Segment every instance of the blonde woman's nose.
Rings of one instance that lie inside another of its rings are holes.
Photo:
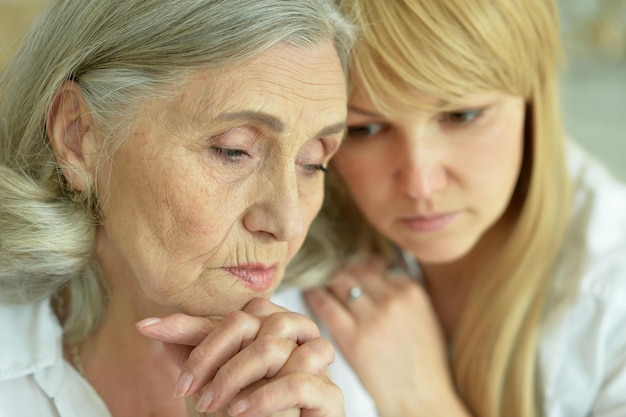
[[[400,190],[414,199],[424,199],[432,197],[432,195],[446,186],[447,180],[447,176],[441,153],[434,147],[430,147],[413,143],[397,154],[400,162],[395,173],[395,181]]]

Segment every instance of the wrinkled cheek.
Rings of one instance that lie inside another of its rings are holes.
[[[219,233],[220,226],[226,228],[229,222],[228,206],[218,201],[212,204],[210,198],[205,191],[199,189],[195,195],[174,190],[164,193],[161,202],[161,214],[155,218],[153,226],[161,235],[161,244],[170,252],[179,256],[188,257],[196,255],[206,249],[212,237],[216,238]]]
[[[150,299],[158,304],[171,306],[180,304],[190,297],[189,292],[196,284],[203,271],[203,261],[193,244],[180,240],[181,245],[175,250],[168,250],[157,253],[151,258],[143,258],[144,266],[137,265],[136,273],[143,269],[143,273],[139,273],[137,277],[143,293]]]

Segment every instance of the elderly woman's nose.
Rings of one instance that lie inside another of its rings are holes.
[[[284,170],[281,174],[273,177],[268,181],[264,181],[259,184],[259,188],[256,192],[256,203],[249,209],[244,218],[244,225],[249,232],[269,234],[278,241],[290,241],[302,237],[306,232],[305,222],[302,204],[298,188],[298,183],[295,170]]]

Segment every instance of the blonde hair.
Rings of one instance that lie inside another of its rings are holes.
[[[98,220],[97,206],[90,191],[79,193],[69,188],[50,149],[45,126],[47,116],[59,87],[68,80],[74,81],[79,87],[88,105],[97,130],[108,145],[124,139],[131,127],[141,103],[152,98],[162,97],[178,87],[193,70],[235,65],[281,42],[307,48],[331,39],[346,70],[354,36],[353,29],[330,0],[52,0],[32,28],[25,44],[0,78],[0,245],[0,298],[6,302],[23,303],[69,292],[70,297],[59,297],[72,304],[65,305],[64,336],[70,342],[84,338],[97,326],[106,309],[106,290],[100,282],[97,265],[93,258],[95,230]]]
[[[531,417],[537,414],[541,400],[538,396],[536,370],[537,344],[544,301],[551,279],[552,266],[561,244],[568,217],[569,187],[565,161],[564,140],[556,90],[559,61],[562,57],[556,7],[552,0],[388,0],[343,0],[343,7],[360,27],[361,33],[353,52],[351,75],[352,89],[358,88],[383,114],[422,105],[413,101],[414,92],[452,101],[467,94],[488,91],[499,91],[524,97],[527,103],[524,159],[515,192],[507,210],[507,231],[493,248],[488,259],[481,259],[478,279],[471,292],[453,340],[452,371],[458,392],[475,415],[482,417]],[[389,243],[376,233],[359,214],[346,189],[335,174],[329,176],[326,202],[321,215],[303,249],[303,254],[325,248],[327,257],[331,245],[335,262],[364,249],[389,252]],[[313,280],[337,265],[328,265],[309,272],[307,279]]]

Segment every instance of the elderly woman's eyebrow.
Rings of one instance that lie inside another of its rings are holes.
[[[213,121],[244,121],[249,122],[254,125],[258,125],[266,127],[276,133],[282,133],[285,129],[285,124],[278,117],[264,112],[252,111],[238,111],[236,112],[231,112],[223,113],[216,117]],[[346,125],[345,121],[341,121],[324,127],[314,136],[319,137],[328,136],[341,133],[346,129]]]
[[[317,137],[322,137],[329,136],[340,133],[344,133],[346,129],[346,123],[345,121],[341,121],[323,128],[314,136]]]
[[[264,126],[277,133],[282,133],[285,129],[284,123],[277,117],[267,113],[254,111],[240,111],[236,112],[230,112],[221,114],[214,119],[216,121],[234,121],[241,120],[249,122],[255,125],[259,125]]]

